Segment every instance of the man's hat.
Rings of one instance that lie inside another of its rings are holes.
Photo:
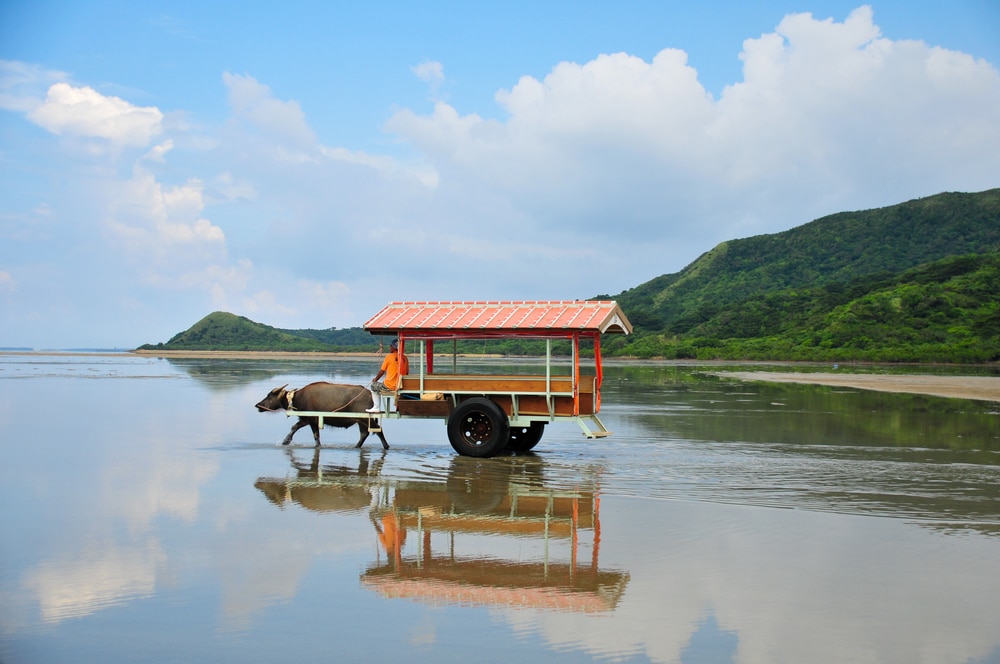
[[[397,349],[398,347],[398,339],[393,339],[390,343],[390,349]]]

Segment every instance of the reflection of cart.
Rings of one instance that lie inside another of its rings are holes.
[[[387,558],[379,559],[362,574],[361,583],[388,597],[406,597],[425,601],[544,608],[589,612],[614,610],[630,578],[627,572],[598,568],[601,539],[600,500],[595,481],[589,490],[566,490],[545,486],[543,460],[534,456],[484,460],[455,457],[444,480],[396,480],[380,477],[380,461],[369,464],[363,455],[359,468],[320,465],[318,450],[311,465],[302,464],[289,454],[296,475],[283,478],[259,478],[254,485],[275,505],[295,504],[312,511],[359,515],[367,511]]]
[[[403,376],[397,392],[392,395],[393,407],[379,416],[383,419],[422,418],[446,419],[449,441],[459,454],[487,458],[506,450],[521,452],[534,448],[542,437],[546,423],[561,421],[577,422],[586,438],[598,438],[610,434],[600,420],[602,369],[599,337],[604,333],[631,333],[631,326],[621,309],[613,301],[531,301],[527,302],[397,302],[389,304],[363,325],[373,334],[398,336],[400,352],[411,351],[409,375]],[[532,375],[480,374],[458,371],[458,341],[544,340],[545,358],[543,371]],[[571,361],[569,368],[552,363],[552,343],[561,340],[569,342]],[[289,415],[331,418],[349,414],[294,411]],[[436,361],[436,352],[451,346],[452,364]],[[581,350],[593,353],[589,374],[582,369]],[[383,408],[391,401],[383,398]]]
[[[626,572],[598,569],[600,540],[599,495],[592,492],[569,492],[511,486],[501,495],[467,497],[440,486],[396,486],[391,504],[380,507],[380,513],[392,513],[400,528],[416,535],[418,552],[412,556],[403,556],[400,548],[388,552],[387,562],[369,568],[362,577],[362,583],[387,597],[415,599],[428,602],[525,607],[587,612],[614,610],[630,577]],[[535,539],[543,544],[540,560],[506,560],[490,554],[460,553],[462,535],[506,536]],[[580,532],[588,530],[592,538],[590,561],[582,565],[578,559]],[[552,561],[552,545],[557,539],[569,542],[569,560]],[[447,534],[447,550],[436,551],[432,546],[432,533]],[[462,511],[462,504],[469,504],[473,511]]]

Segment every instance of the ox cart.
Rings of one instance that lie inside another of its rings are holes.
[[[600,438],[610,434],[598,417],[601,405],[602,364],[600,346],[601,335],[609,333],[630,334],[631,324],[615,301],[486,301],[482,302],[391,302],[363,325],[371,334],[398,338],[399,353],[409,356],[409,372],[402,376],[395,392],[381,396],[381,413],[370,414],[369,431],[381,432],[379,419],[438,418],[446,421],[448,439],[455,451],[464,456],[491,457],[504,451],[525,452],[537,446],[549,422],[575,422],[587,438]],[[534,340],[544,343],[544,364],[537,373],[528,374],[459,372],[457,363],[459,342],[507,339]],[[321,428],[323,418],[358,417],[357,413],[293,411],[289,415],[319,417]],[[570,363],[553,361],[553,343],[569,343]],[[451,346],[451,363],[446,355],[447,346]]]

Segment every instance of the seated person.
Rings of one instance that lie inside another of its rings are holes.
[[[374,404],[366,412],[375,413],[381,412],[381,394],[395,392],[399,385],[400,376],[408,374],[409,369],[408,358],[403,354],[398,352],[398,339],[392,339],[389,352],[384,359],[380,368],[369,387],[372,393]],[[379,382],[383,375],[385,378],[383,382]]]

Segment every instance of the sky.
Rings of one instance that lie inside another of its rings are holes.
[[[228,311],[279,328],[357,327],[390,301],[568,299],[610,296],[684,267],[722,241],[786,230],[832,213],[885,206],[946,191],[976,192],[1000,186],[1000,4],[992,0],[919,1],[603,2],[144,2],[9,0],[0,3],[0,348],[129,348],[167,340],[214,310]]]

